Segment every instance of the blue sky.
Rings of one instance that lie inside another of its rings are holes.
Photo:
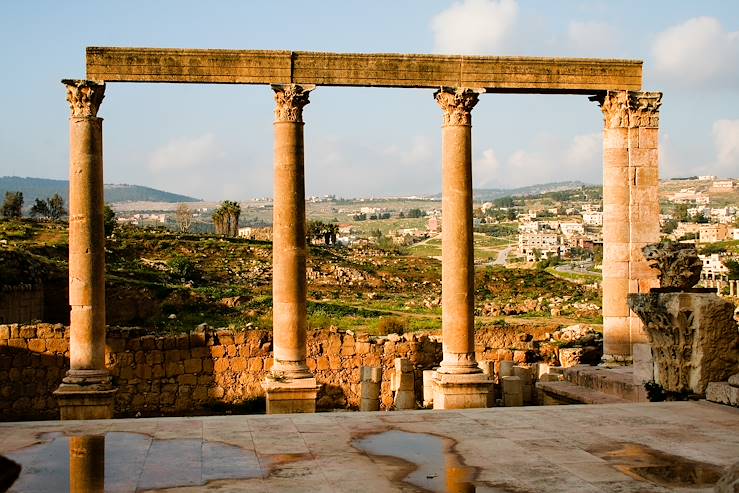
[[[347,52],[441,53],[621,58],[644,59],[645,90],[663,90],[661,177],[706,174],[739,177],[739,1],[567,1],[463,0],[274,2],[222,1],[79,2],[4,2],[0,8],[0,31],[4,117],[0,122],[0,175],[66,178],[68,171],[68,108],[60,78],[84,78],[85,46],[115,46],[305,50]],[[213,200],[272,196],[272,92],[267,86],[109,84],[99,115],[105,118],[105,182],[140,184]],[[429,90],[317,88],[305,110],[306,182],[308,195],[373,196],[432,193],[440,191],[441,113]],[[473,164],[475,187],[507,187],[570,179],[601,182],[601,111],[584,96],[488,95],[483,96],[473,112]]]

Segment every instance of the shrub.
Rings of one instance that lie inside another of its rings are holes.
[[[197,273],[196,268],[192,261],[189,258],[179,255],[170,259],[167,264],[172,274],[178,278],[190,280],[194,279]]]
[[[403,334],[406,330],[408,325],[407,320],[399,317],[388,317],[386,318],[381,318],[378,324],[378,333],[381,335],[387,335],[392,333],[397,334]]]

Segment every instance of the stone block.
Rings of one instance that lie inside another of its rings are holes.
[[[523,383],[520,377],[512,376],[506,376],[502,378],[502,386],[504,406],[509,407],[523,406]]]
[[[641,127],[638,129],[639,141],[639,148],[646,149],[659,149],[659,128],[653,128]]]
[[[198,373],[202,371],[202,363],[201,359],[196,358],[193,358],[185,360],[184,365],[184,369],[186,373]]]
[[[633,374],[633,380],[635,385],[642,385],[646,382],[654,380],[654,365],[651,350],[651,346],[647,343],[632,344]]]
[[[435,385],[434,380],[436,377],[436,370],[425,370],[422,372],[423,384],[423,407],[428,408],[432,407],[435,390]]]
[[[245,357],[235,357],[230,359],[230,367],[232,371],[236,372],[240,372],[245,371],[247,367],[247,363]]]
[[[705,395],[706,395],[706,400],[717,403],[729,405],[735,407],[739,407],[739,387],[733,386],[726,382],[711,382],[707,384]]]
[[[32,339],[28,341],[28,350],[37,353],[43,353],[46,349],[46,342],[42,339]]]
[[[261,388],[265,389],[267,405],[267,414],[304,413],[314,413],[316,408],[316,399],[319,388],[315,378],[296,379],[285,381],[277,381],[268,377],[263,383]]]
[[[0,339],[6,339],[6,340],[10,338],[10,327],[7,325],[0,325]]]
[[[493,381],[481,373],[469,374],[444,374],[437,371],[434,380],[434,388],[433,409],[448,409],[481,408],[487,407],[489,403],[489,394],[493,385]]]
[[[500,378],[513,375],[513,368],[516,364],[512,361],[499,361],[498,366],[499,369],[498,374]]]

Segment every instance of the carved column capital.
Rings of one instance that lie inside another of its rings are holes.
[[[630,114],[629,123],[630,127],[644,127],[659,128],[659,112],[662,102],[662,92],[630,92]]]
[[[479,94],[484,93],[485,89],[454,88],[442,87],[433,94],[444,115],[444,125],[471,125],[471,111],[477,103]]]
[[[101,103],[104,97],[105,83],[98,82],[87,80],[75,80],[65,79],[61,82],[66,85],[67,94],[66,98],[69,103],[72,114],[72,117],[96,117]]]
[[[661,105],[662,93],[656,92],[612,91],[608,91],[601,95],[595,96],[590,99],[598,102],[604,115],[604,128],[616,128],[659,127],[659,109]]]
[[[275,110],[275,122],[302,122],[302,110],[305,105],[309,104],[309,92],[315,89],[316,85],[306,85],[288,84],[282,85],[274,84],[271,86],[275,94],[275,100],[277,104]]]

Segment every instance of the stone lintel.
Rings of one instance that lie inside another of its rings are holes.
[[[268,376],[262,384],[266,394],[266,414],[306,413],[314,413],[316,409],[316,400],[318,391],[320,388],[315,378],[285,379],[277,380]]]
[[[487,92],[552,93],[567,94],[596,94],[610,90],[640,91],[642,84],[642,61],[636,60],[438,55],[412,54],[356,54],[294,51],[88,47],[87,52],[87,78],[110,82],[230,83],[235,84],[311,84],[326,86],[403,87],[411,88],[468,87],[485,88]]]
[[[113,418],[113,399],[118,389],[101,389],[96,386],[88,386],[62,383],[54,393],[59,405],[61,420],[79,420],[102,419],[109,419]]]
[[[488,407],[489,401],[488,396],[492,390],[493,382],[488,376],[482,373],[472,374],[447,374],[436,372],[433,378],[434,393],[433,391],[433,409],[449,409],[482,408]]]

